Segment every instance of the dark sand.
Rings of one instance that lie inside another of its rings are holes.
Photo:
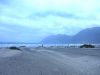
[[[0,49],[0,75],[100,75],[100,49],[88,49],[72,48],[21,48],[22,51],[10,50],[6,48],[2,48],[4,49]]]

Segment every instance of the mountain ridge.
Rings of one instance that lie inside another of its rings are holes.
[[[66,34],[53,35],[54,36],[51,35],[43,39],[42,42],[43,43],[52,44],[50,43],[54,44],[58,43],[56,44],[63,44],[76,43],[92,43],[99,44],[100,42],[100,27],[94,27],[92,28],[88,28],[81,31],[75,35],[71,36],[65,35]]]

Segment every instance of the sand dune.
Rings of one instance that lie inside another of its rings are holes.
[[[0,57],[11,57],[17,55],[18,55],[23,52],[16,50],[11,50],[6,48],[2,48],[1,50],[0,48]]]
[[[100,49],[86,49],[70,48],[54,48],[56,49],[48,48],[37,48],[39,49],[33,48],[21,48],[22,51],[12,50],[7,49],[3,48],[5,49],[0,49],[0,75],[100,75],[100,59],[99,61],[100,55]]]

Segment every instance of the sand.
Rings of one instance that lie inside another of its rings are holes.
[[[0,75],[100,75],[100,49],[97,48],[93,49],[88,49],[72,48],[28,48],[24,47],[19,49],[21,49],[21,51],[16,50],[12,50],[5,48],[1,48],[0,51]]]

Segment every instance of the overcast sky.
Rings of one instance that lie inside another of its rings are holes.
[[[62,34],[73,35],[75,34],[81,30],[87,28],[93,27],[100,26],[100,0],[0,0],[0,37],[1,37],[0,39],[5,38],[5,40],[9,40],[7,38],[11,39],[10,38],[12,37],[12,39],[17,40],[22,40],[23,38],[23,41],[32,41],[32,40],[36,41],[43,38],[45,36],[53,34]]]

